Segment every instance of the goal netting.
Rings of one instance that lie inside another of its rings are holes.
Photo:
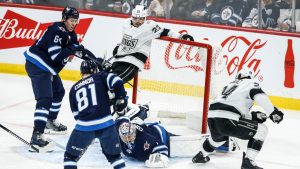
[[[133,101],[140,104],[148,103],[150,102],[151,111],[157,112],[160,117],[173,117],[190,118],[188,123],[192,125],[199,125],[199,129],[202,133],[206,133],[207,127],[207,116],[209,101],[217,96],[221,91],[226,82],[226,64],[221,54],[222,48],[207,41],[203,40],[195,42],[188,41],[166,37],[159,39],[153,39],[151,47],[150,56],[143,71],[139,72],[138,76],[135,77],[133,91]],[[193,114],[193,116],[188,116],[188,114]],[[200,117],[195,119],[194,116]]]

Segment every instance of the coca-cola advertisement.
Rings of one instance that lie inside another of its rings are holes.
[[[234,79],[237,72],[244,66],[253,68],[255,72],[255,79],[259,82],[274,104],[278,104],[283,108],[300,109],[300,58],[300,40],[296,35],[282,34],[266,31],[266,33],[229,29],[215,28],[203,26],[191,25],[187,23],[174,22],[170,21],[166,22],[160,21],[159,23],[161,27],[167,28],[177,31],[186,30],[189,34],[193,35],[195,40],[202,43],[210,43],[214,49],[211,64],[212,74],[211,78],[214,83],[218,82],[221,88],[223,83]],[[146,82],[161,81],[168,83],[174,83],[174,86],[183,84],[192,87],[199,84],[200,81],[204,86],[205,72],[207,65],[207,54],[203,49],[186,45],[163,41],[161,42],[156,40],[152,42],[152,46],[146,66],[142,73],[147,73],[147,77],[139,76],[139,78],[149,80]],[[0,6],[0,66],[10,63],[23,65],[25,61],[23,53],[33,42],[41,36],[49,24],[61,20],[61,11],[57,9],[53,10],[49,10],[11,7]],[[90,14],[84,11],[80,11],[80,22],[76,29],[79,39],[85,47],[92,51],[98,57],[103,57],[105,52],[107,58],[111,57],[114,47],[121,42],[122,30],[125,20],[124,18],[94,13]],[[67,65],[65,69],[77,71],[80,63],[80,59],[74,59],[73,63]],[[212,86],[212,90],[217,89]]]

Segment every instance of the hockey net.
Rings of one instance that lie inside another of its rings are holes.
[[[195,123],[199,124],[201,133],[206,133],[207,129],[207,114],[210,100],[216,97],[221,91],[226,79],[224,71],[225,65],[224,61],[221,57],[222,48],[207,41],[203,40],[195,42],[188,41],[166,37],[159,39],[153,39],[151,47],[150,56],[143,70],[134,78],[133,85],[133,103],[143,104],[150,102],[150,111],[157,112],[159,116],[178,117],[187,118],[187,113],[195,113],[200,117],[201,121],[193,121],[190,123]]]

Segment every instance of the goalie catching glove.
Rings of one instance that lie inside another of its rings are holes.
[[[168,167],[168,165],[169,161],[167,156],[163,154],[157,153],[155,153],[150,155],[148,160],[145,161],[145,165],[150,168],[164,168]]]
[[[127,97],[116,99],[115,100],[113,106],[113,108],[114,112],[118,114],[119,116],[123,116],[126,112],[126,108],[128,103],[128,97],[126,96]]]
[[[264,123],[266,121],[267,117],[268,116],[264,113],[259,111],[253,111],[251,112],[252,118],[253,121],[257,121],[259,123]]]

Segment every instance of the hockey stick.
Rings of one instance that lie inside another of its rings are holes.
[[[0,127],[12,135],[16,138],[24,143],[34,150],[34,151],[39,152],[39,149],[30,144],[30,143],[15,133],[7,128],[1,124],[0,123]],[[50,141],[54,142],[57,147],[63,150],[67,149],[66,148],[66,147],[60,144],[59,144],[51,139],[47,139]]]
[[[24,139],[13,132],[1,124],[0,123],[0,127],[12,135],[16,138],[24,143],[34,150],[34,151],[39,152],[39,149],[35,147],[28,142]]]
[[[53,141],[57,147],[61,149],[62,150],[66,150],[66,147],[56,142],[51,139],[51,141]]]

